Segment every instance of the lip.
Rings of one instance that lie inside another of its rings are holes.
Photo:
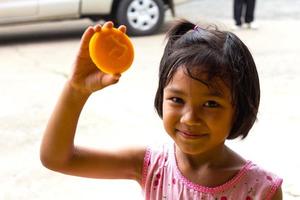
[[[199,139],[203,138],[208,137],[209,134],[205,133],[195,133],[188,131],[182,130],[178,130],[177,128],[177,131],[176,129],[177,133],[185,138],[190,139]]]

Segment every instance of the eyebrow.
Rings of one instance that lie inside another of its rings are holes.
[[[220,91],[216,90],[209,90],[209,92],[208,93],[204,93],[204,96],[211,97],[213,97],[224,98],[224,94]],[[166,88],[164,89],[168,92],[170,92],[174,94],[183,95],[185,94],[184,91],[181,90],[177,88],[173,87],[168,87],[170,88]]]

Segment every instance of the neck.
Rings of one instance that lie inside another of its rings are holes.
[[[187,169],[187,168],[196,170],[203,167],[214,168],[224,167],[225,164],[226,166],[226,161],[228,161],[229,153],[230,155],[228,147],[226,147],[224,143],[223,143],[212,149],[210,151],[193,155],[184,153],[176,146],[175,153],[179,168],[183,169]]]
[[[223,144],[221,144],[216,147],[204,153],[200,153],[196,155],[191,155],[183,152],[176,146],[175,152],[175,156],[177,161],[177,165],[181,173],[189,180],[197,184],[203,185],[209,187],[215,187],[225,183],[237,174],[242,168],[246,162],[242,157],[235,153],[229,148]]]

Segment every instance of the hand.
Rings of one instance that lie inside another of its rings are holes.
[[[75,89],[86,94],[90,94],[94,92],[110,85],[117,83],[121,75],[117,74],[113,75],[107,74],[98,69],[91,59],[89,53],[89,44],[90,40],[94,33],[101,31],[102,25],[97,25],[93,27],[88,27],[85,31],[82,37],[79,51],[73,67],[71,75],[69,81],[70,85]],[[110,28],[114,26],[112,22],[106,22],[102,27]],[[126,32],[126,26],[121,25],[118,29],[124,33]]]

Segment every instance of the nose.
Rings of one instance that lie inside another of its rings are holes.
[[[187,109],[186,109],[183,114],[180,120],[181,123],[191,126],[195,125],[199,125],[202,124],[202,118],[200,117],[201,115],[199,109],[191,108]]]

